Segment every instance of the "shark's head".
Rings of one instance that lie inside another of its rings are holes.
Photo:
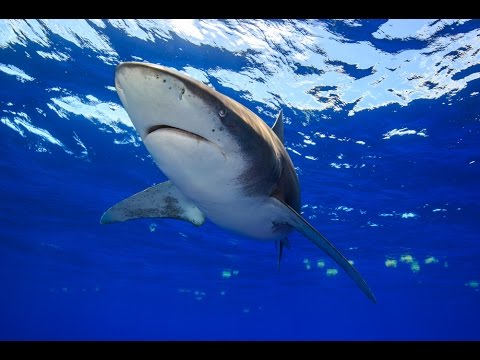
[[[268,126],[246,107],[189,76],[162,66],[128,61],[117,66],[115,77],[115,83],[118,94],[136,129],[148,150],[162,171],[176,184],[186,179],[197,181],[200,188],[208,181],[211,188],[216,176],[220,177],[218,183],[236,182],[248,192],[268,192],[279,175],[279,160],[284,147]],[[198,179],[199,174],[204,174],[205,180]],[[233,179],[225,179],[227,172]],[[278,145],[272,149],[272,142]]]
[[[231,123],[238,120],[235,114],[229,113],[229,99],[213,89],[190,77],[171,69],[162,66],[135,62],[126,62],[117,66],[115,77],[115,83],[118,94],[136,129],[144,141],[158,131],[173,130],[182,131],[184,136],[191,136],[197,139],[202,138],[222,146],[222,137],[217,134],[223,131],[227,120]]]

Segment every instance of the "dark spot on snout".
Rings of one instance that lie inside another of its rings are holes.
[[[166,81],[166,79],[163,79],[163,83],[167,82]]]

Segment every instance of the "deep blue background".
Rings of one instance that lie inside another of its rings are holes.
[[[45,105],[53,95],[45,89],[59,85],[75,94],[92,94],[101,100],[120,103],[115,93],[104,88],[113,85],[114,65],[99,61],[92,50],[75,47],[53,33],[49,35],[55,49],[69,48],[70,61],[61,62],[26,55],[42,48],[36,42],[0,49],[0,63],[13,64],[36,79],[31,82],[21,82],[13,76],[0,71],[0,99],[2,110],[28,113],[33,125],[48,130],[73,151],[73,155],[27,132],[23,137],[0,122],[0,225],[0,339],[473,339],[480,340],[480,247],[479,243],[480,107],[474,92],[480,92],[480,80],[471,80],[463,90],[434,99],[420,99],[403,106],[396,104],[346,115],[353,105],[346,104],[342,111],[310,111],[308,124],[303,126],[306,114],[281,103],[286,119],[285,138],[288,146],[304,141],[298,132],[335,134],[337,139],[315,138],[316,145],[308,149],[316,162],[289,152],[299,170],[305,217],[351,259],[373,289],[379,303],[372,305],[340,268],[337,276],[327,276],[325,270],[337,266],[297,232],[291,236],[292,249],[285,251],[280,273],[276,271],[276,247],[228,233],[208,221],[202,228],[172,220],[142,220],[112,225],[99,225],[100,214],[113,204],[165,178],[142,146],[114,145],[115,133],[79,115],[63,119]],[[174,35],[168,42],[146,42],[130,37],[109,25],[101,31],[108,35],[121,61],[130,60],[131,48],[145,60],[181,69],[187,65],[201,69],[218,66],[238,71],[249,64],[242,57],[212,46],[196,45]],[[374,39],[371,35],[384,21],[365,21],[361,30],[328,21],[331,31],[349,37],[352,41],[371,40],[378,49],[390,52],[424,47],[422,41],[399,42]],[[396,136],[386,141],[383,137],[389,130],[402,128],[427,129],[428,137]],[[249,101],[210,78],[211,83],[219,90],[254,110],[259,102]],[[365,163],[365,167],[335,169],[331,162]],[[400,257],[409,254],[421,268],[415,273]],[[77,156],[81,151],[73,138],[74,131],[88,150],[88,157]],[[475,21],[449,31],[467,32],[480,27]],[[336,140],[343,137],[365,141],[366,146]],[[397,259],[397,267],[385,267],[386,259]],[[339,205],[354,208],[349,212],[335,210]],[[423,261],[432,256],[439,261],[428,265]],[[401,218],[401,213],[415,213],[414,218]],[[317,268],[317,260],[325,260],[325,268]],[[38,143],[47,148],[47,152],[38,152]],[[263,116],[266,123],[273,124],[273,117]],[[46,117],[35,111],[37,107],[45,111]],[[12,117],[11,113],[2,112],[1,117]],[[227,279],[222,274],[225,270],[232,275]],[[471,73],[480,71],[474,64]],[[336,159],[341,152],[345,160]],[[396,214],[386,218],[382,213]]]

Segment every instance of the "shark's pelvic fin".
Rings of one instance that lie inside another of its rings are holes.
[[[284,142],[284,130],[283,117],[283,113],[281,109],[277,116],[276,120],[272,128],[272,129],[277,136],[283,144]]]
[[[281,260],[283,252],[283,248],[286,247],[289,249],[291,248],[289,243],[288,238],[284,238],[280,240],[278,240],[276,241],[276,245],[278,253],[278,271],[280,271],[280,268]]]
[[[281,240],[277,240],[276,242],[278,254],[277,267],[278,265],[278,271],[280,271],[281,257],[282,259],[283,250],[283,246],[284,246],[282,241]]]
[[[376,303],[375,297],[365,281],[360,274],[336,248],[321,234],[313,227],[299,214],[292,208],[290,206],[275,198],[272,198],[280,212],[281,222],[288,224],[300,232],[333,259],[337,264],[343,268],[370,300]]]
[[[107,210],[102,216],[100,222],[104,224],[119,222],[135,219],[144,218],[170,218],[184,220],[188,221],[197,226],[202,225],[205,221],[205,215],[180,192],[170,181],[167,181],[148,188],[116,204]]]

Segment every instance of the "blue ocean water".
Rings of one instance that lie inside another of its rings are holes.
[[[0,339],[44,340],[85,339],[178,340],[198,339],[285,340],[409,340],[480,339],[480,246],[479,242],[480,116],[480,22],[476,20],[277,20],[0,20],[0,166],[1,170],[0,303]],[[285,145],[295,165],[302,186],[302,215],[353,261],[376,295],[378,303],[373,305],[338,266],[299,233],[293,233],[278,273],[275,244],[255,241],[224,231],[208,221],[200,228],[176,220],[150,219],[101,226],[100,216],[111,205],[151,185],[166,180],[142,144],[118,98],[114,86],[114,68],[121,61],[144,61],[172,67],[212,86],[253,110],[270,126],[281,108],[285,119]]]

